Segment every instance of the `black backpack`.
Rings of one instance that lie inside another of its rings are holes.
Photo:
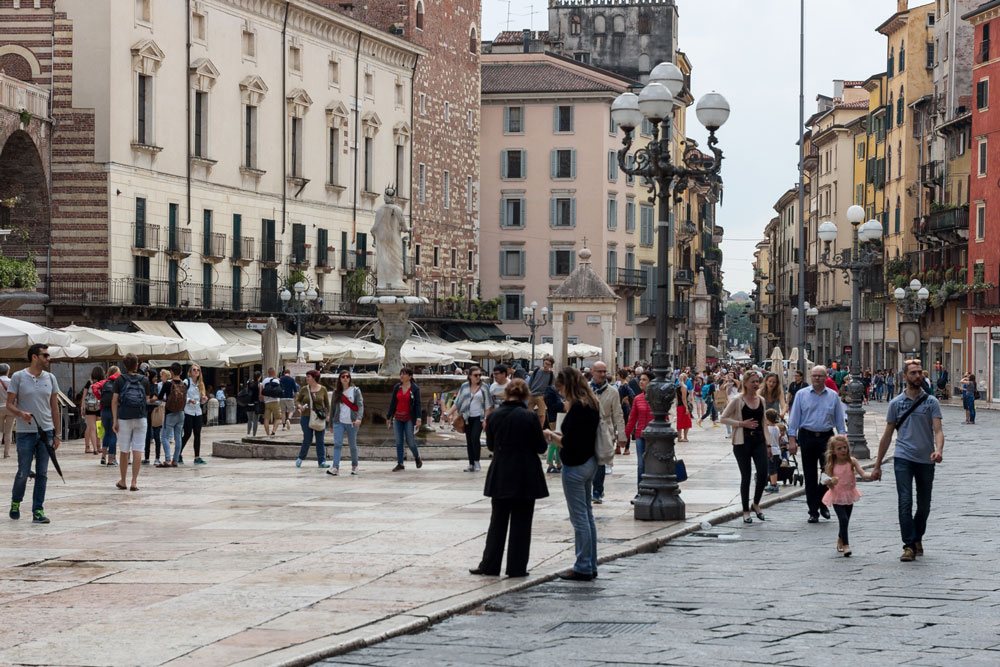
[[[147,402],[146,398],[147,393],[144,387],[144,377],[139,375],[125,374],[122,376],[123,382],[123,387],[119,397],[119,408],[125,408],[142,413],[146,410]],[[103,400],[104,391],[102,391],[102,398]]]

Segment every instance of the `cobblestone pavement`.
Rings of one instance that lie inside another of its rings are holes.
[[[327,665],[635,665],[698,665],[743,664],[828,665],[847,658],[851,664],[1000,665],[1000,550],[996,533],[1000,525],[1000,493],[994,465],[1000,413],[982,411],[977,425],[965,426],[959,409],[945,408],[946,440],[944,463],[938,468],[924,557],[913,563],[901,563],[895,492],[890,463],[884,482],[860,485],[864,498],[857,504],[851,526],[852,558],[842,558],[835,550],[836,520],[809,525],[802,497],[769,508],[766,523],[735,521],[670,542],[658,552],[622,559],[602,566],[599,580],[588,583],[555,582],[499,597],[474,612],[450,619],[420,634],[405,636],[328,660]],[[884,405],[870,408],[884,413]]]

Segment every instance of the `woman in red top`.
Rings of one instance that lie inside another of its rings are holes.
[[[397,457],[397,464],[393,472],[405,470],[404,461],[404,444],[409,447],[414,457],[415,463],[418,470],[423,465],[420,457],[415,438],[415,430],[420,428],[421,422],[421,409],[420,388],[413,380],[413,371],[405,366],[400,372],[400,382],[395,385],[391,394],[387,417],[395,434]]]
[[[644,471],[644,463],[645,441],[643,437],[643,432],[649,422],[653,420],[653,415],[645,395],[645,391],[651,379],[651,375],[647,372],[643,372],[639,378],[639,386],[641,390],[634,398],[626,427],[626,434],[630,437],[634,437],[636,444],[636,451],[638,458],[637,485],[641,481]]]

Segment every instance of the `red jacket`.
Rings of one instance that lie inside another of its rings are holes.
[[[839,389],[837,385],[835,380],[831,377],[827,375],[825,382],[825,386],[839,393]]]
[[[635,398],[631,407],[628,421],[626,427],[626,434],[630,437],[640,438],[645,428],[649,422],[653,420],[653,415],[644,393],[640,393]]]
[[[91,385],[91,390],[93,394],[97,399],[101,399],[102,390],[105,384],[109,382],[113,383],[120,375],[120,373],[116,373],[100,381],[96,382]]]

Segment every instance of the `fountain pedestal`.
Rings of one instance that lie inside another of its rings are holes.
[[[376,305],[379,321],[381,325],[385,356],[379,368],[379,375],[396,378],[403,366],[401,355],[401,348],[412,332],[412,326],[409,321],[410,304],[394,299],[392,303],[384,303],[380,300]]]

